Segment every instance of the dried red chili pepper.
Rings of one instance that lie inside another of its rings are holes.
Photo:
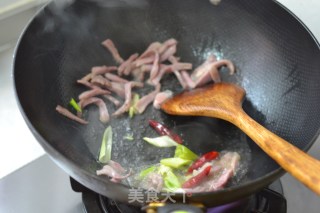
[[[218,157],[219,153],[215,151],[210,151],[212,152],[209,152],[203,155],[191,165],[188,169],[187,173],[192,173],[192,171],[199,168],[205,164],[205,163],[213,160],[217,158]]]
[[[180,144],[182,144],[182,140],[180,136],[169,129],[169,128],[162,124],[154,120],[149,120],[149,124],[152,128],[156,129],[155,130],[158,134],[163,136],[166,135],[173,139],[175,141]]]
[[[212,166],[207,166],[206,168],[197,175],[191,178],[185,182],[182,186],[182,188],[192,188],[200,184],[206,176],[210,173],[211,167]]]

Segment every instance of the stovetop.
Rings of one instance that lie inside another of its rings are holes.
[[[45,155],[27,165],[26,167],[20,169],[6,177],[0,179],[0,212],[9,212],[44,213],[78,213],[85,212],[82,201],[82,194],[72,191],[69,176],[63,171],[46,155]],[[313,195],[310,191],[300,184],[295,181],[291,176],[287,175],[280,179],[283,186],[283,190],[288,203],[288,213],[299,213],[303,212],[308,213],[318,213],[320,206],[319,197]],[[259,209],[254,213],[264,212]],[[278,190],[273,188],[271,184],[271,189],[276,191]],[[96,199],[91,202],[95,202],[98,200]],[[90,194],[89,196],[98,196]],[[98,213],[98,211],[93,211]]]
[[[259,192],[249,197],[227,204],[216,207],[208,208],[204,210],[208,213],[277,213],[287,213],[287,203],[285,198],[283,194],[283,189],[280,180],[278,180],[273,183]],[[117,202],[113,200],[98,194],[82,185],[76,181],[72,178],[70,178],[70,182],[72,189],[76,192],[81,193],[84,210],[85,213],[138,213],[143,212],[142,209],[147,210],[147,206],[143,207],[139,207],[133,206],[123,203]],[[180,210],[187,206],[187,204],[170,204],[173,205]],[[163,207],[157,208],[158,212],[167,212],[165,208],[171,206],[168,204]],[[203,212],[199,210],[201,209],[196,209],[192,212]],[[189,207],[194,208],[191,204]]]

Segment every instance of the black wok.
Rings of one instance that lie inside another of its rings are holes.
[[[177,54],[185,61],[198,65],[211,53],[215,53],[218,57],[232,60],[238,69],[236,75],[230,77],[225,69],[221,70],[223,80],[236,83],[244,88],[247,93],[244,108],[247,113],[264,126],[301,149],[308,150],[319,134],[320,120],[320,55],[319,46],[315,39],[305,26],[287,10],[277,3],[269,0],[223,0],[219,6],[214,6],[207,0],[164,0],[106,1],[102,4],[91,1],[79,0],[64,8],[59,8],[52,3],[45,7],[32,21],[23,34],[17,47],[14,65],[14,80],[17,98],[23,115],[32,132],[52,159],[72,177],[89,188],[105,196],[124,202],[128,201],[129,186],[121,184],[114,184],[104,177],[99,177],[94,173],[102,166],[96,161],[101,141],[102,133],[106,126],[98,121],[98,110],[92,106],[85,116],[91,122],[87,125],[80,125],[59,115],[55,110],[56,104],[67,105],[71,97],[75,97],[86,88],[75,83],[77,79],[85,75],[95,65],[114,65],[111,55],[101,46],[101,42],[108,37],[114,40],[124,58],[135,52],[142,52],[152,41],[163,41],[172,37],[179,41]],[[284,173],[282,169],[236,127],[222,120],[196,117],[172,117],[150,107],[145,113],[130,120],[125,115],[109,123],[116,134],[114,138],[112,158],[127,167],[135,168],[144,164],[157,163],[161,158],[172,156],[172,150],[154,148],[142,141],[143,136],[157,136],[152,129],[148,127],[147,122],[150,118],[164,122],[183,136],[184,142],[188,147],[199,154],[213,150],[238,150],[242,156],[242,162],[249,170],[238,179],[232,181],[226,189],[215,192],[197,193],[187,198],[188,202],[199,202],[209,207],[233,201],[249,195],[274,181]],[[168,76],[163,80],[163,88],[169,88],[177,92],[181,91],[175,79]],[[135,142],[123,141],[123,135],[134,132]],[[176,194],[173,198],[181,198],[182,194]]]

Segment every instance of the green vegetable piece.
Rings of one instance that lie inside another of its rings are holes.
[[[169,147],[178,146],[179,144],[177,143],[172,139],[168,136],[159,136],[161,137],[152,138],[144,137],[143,139],[147,142],[155,146],[160,147]]]
[[[102,163],[106,163],[111,159],[112,141],[112,130],[111,126],[110,126],[106,128],[103,135],[102,142],[99,155],[99,161]]]
[[[131,106],[129,109],[129,117],[132,118],[133,118],[134,114],[135,116],[135,111],[134,107]]]
[[[173,170],[169,167],[161,164],[158,170],[158,173],[162,175],[163,176],[168,172]]]
[[[164,176],[164,184],[166,189],[170,191],[175,191],[180,188],[181,188],[181,184],[179,180],[175,174],[171,171],[168,171]]]
[[[173,171],[170,167],[161,164],[158,170],[158,173],[162,175],[164,183],[164,187],[169,191],[174,191],[180,188],[181,188],[181,183],[178,178],[173,172]]]
[[[134,115],[137,114],[136,105],[140,99],[140,95],[136,93],[134,93],[132,99],[131,105],[129,109],[129,117],[132,118],[133,118]]]
[[[72,98],[69,103],[77,112],[82,112],[82,110],[80,106],[78,104],[74,99],[75,98]]]
[[[123,137],[123,138],[127,140],[132,141],[134,140],[133,134],[127,134],[127,135]]]
[[[142,179],[148,175],[150,173],[155,171],[157,167],[156,166],[152,166],[150,167],[149,167],[143,170],[139,173],[139,177]]]
[[[188,160],[180,158],[165,158],[167,159],[163,159],[159,162],[163,165],[168,166],[172,168],[178,169],[191,163],[193,161],[189,160]]]
[[[176,158],[180,158],[193,161],[197,159],[199,157],[196,154],[186,147],[182,145],[179,144],[176,148],[174,157]]]

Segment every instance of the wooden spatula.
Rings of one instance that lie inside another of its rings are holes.
[[[218,118],[226,120],[232,123],[238,127],[244,132],[259,146],[284,169],[295,177],[313,191],[320,195],[320,162],[268,130],[249,117],[242,109],[242,102],[245,95],[245,90],[242,88],[233,84],[227,83],[218,83],[205,88],[198,89],[180,94],[167,101],[160,106],[166,113],[174,115],[203,116]]]

